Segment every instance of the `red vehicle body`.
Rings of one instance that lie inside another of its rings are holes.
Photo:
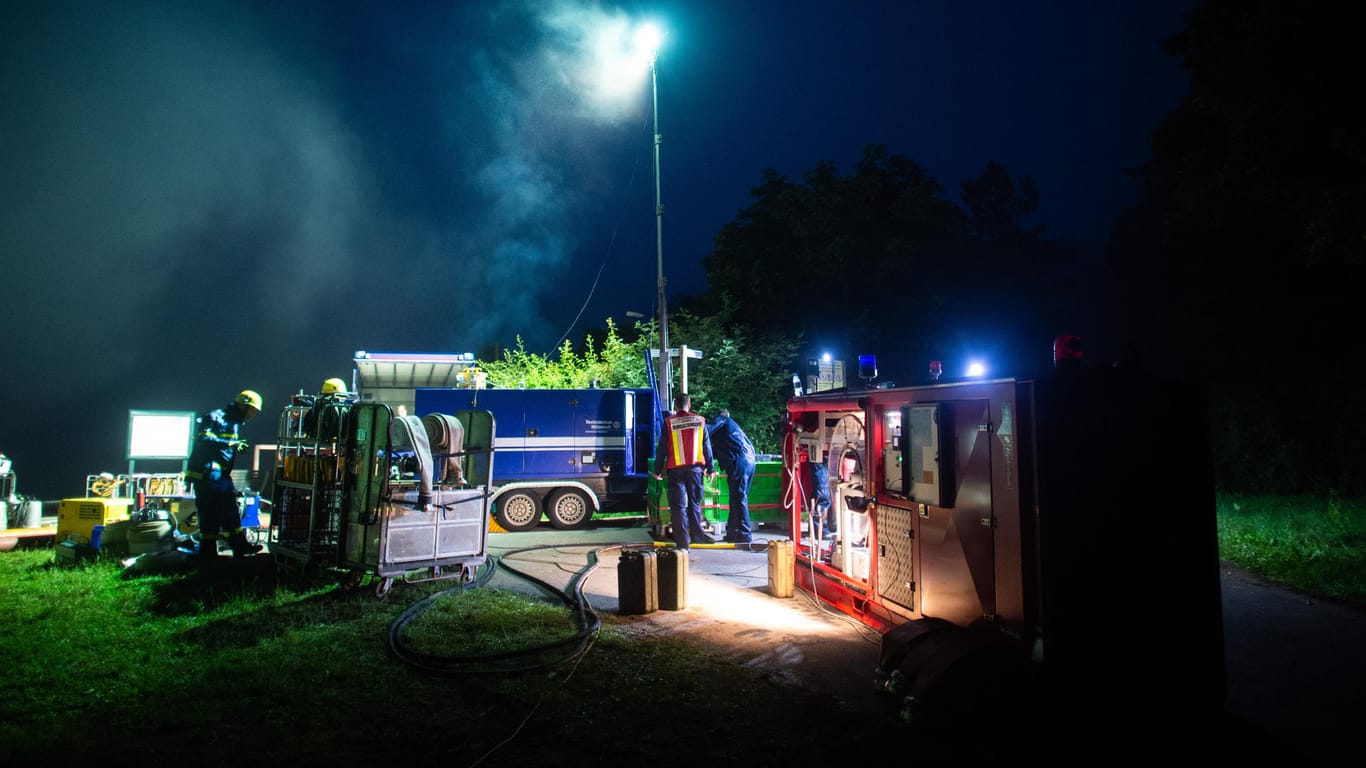
[[[795,586],[884,633],[883,666],[900,665],[908,647],[934,639],[939,655],[970,655],[984,637],[1037,663],[1051,690],[1110,699],[1122,692],[1218,709],[1225,699],[1222,615],[1207,413],[1201,388],[1118,368],[1058,370],[1039,380],[998,379],[859,391],[840,390],[795,397],[788,401],[783,450],[783,497],[795,540]],[[823,465],[835,536],[822,533],[817,465]],[[950,664],[942,658],[921,665]],[[888,650],[894,637],[901,650]]]

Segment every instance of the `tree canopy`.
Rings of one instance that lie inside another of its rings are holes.
[[[670,319],[671,341],[703,351],[704,358],[691,364],[687,381],[695,411],[711,416],[720,408],[728,408],[761,452],[775,453],[779,450],[781,410],[791,389],[788,371],[796,342],[781,336],[760,337],[735,324],[726,312],[701,317],[685,309]],[[578,351],[567,339],[552,356],[527,352],[520,336],[514,349],[505,351],[500,359],[481,360],[478,366],[486,372],[488,385],[501,388],[646,388],[649,380],[645,362],[659,331],[655,322],[638,322],[622,336],[610,317],[602,334],[589,333]]]
[[[797,336],[806,346],[799,354],[831,349],[846,360],[873,353],[888,378],[903,383],[924,379],[931,359],[956,360],[971,346],[992,350],[1004,368],[1018,370],[1031,357],[1045,361],[1052,337],[1081,320],[1065,316],[1082,306],[1075,299],[1087,293],[1068,278],[1057,276],[1078,258],[1077,252],[1044,239],[1041,227],[1028,228],[1024,220],[1037,209],[1040,193],[1030,177],[1016,183],[1004,167],[992,161],[961,187],[967,211],[947,198],[942,185],[912,160],[872,144],[846,176],[832,162],[819,162],[797,182],[767,168],[761,184],[751,190],[752,203],[717,235],[713,251],[703,261],[710,287],[699,306],[705,312],[725,308],[736,323],[761,333]]]
[[[991,337],[1009,375],[1025,375],[1044,361],[1053,335],[1104,327],[1115,362],[1189,378],[1190,396],[1210,399],[1218,481],[1226,489],[1265,491],[1333,490],[1366,494],[1366,476],[1356,471],[1366,447],[1366,385],[1358,374],[1356,297],[1366,273],[1366,127],[1352,119],[1363,21],[1350,5],[1316,0],[1294,3],[1206,0],[1189,11],[1185,30],[1166,45],[1189,73],[1190,92],[1153,132],[1150,159],[1130,171],[1140,195],[1116,222],[1106,251],[1107,290],[1099,290],[1083,254],[1028,223],[1043,194],[1029,177],[1017,179],[994,160],[960,185],[961,206],[917,162],[871,145],[847,175],[830,162],[818,162],[796,180],[765,168],[746,208],[719,232],[703,264],[709,289],[680,303],[671,323],[671,341],[706,351],[706,359],[690,368],[688,386],[700,410],[729,407],[766,453],[774,450],[783,400],[803,358],[829,348],[848,361],[863,353],[877,354],[881,373],[902,385],[923,380],[927,360],[946,361]],[[575,375],[546,374],[545,381],[580,380],[591,368],[603,381],[644,382],[644,348],[655,327],[637,324],[637,337],[608,367],[639,371],[612,379],[594,362],[618,346],[559,351]],[[518,347],[506,367],[520,377],[536,365]]]
[[[1214,0],[1197,5],[1188,15],[1185,30],[1166,44],[1189,74],[1190,92],[1153,133],[1151,158],[1133,172],[1141,198],[1118,222],[1109,249],[1116,329],[1135,363],[1182,373],[1211,382],[1221,485],[1237,489],[1294,491],[1315,488],[1366,491],[1356,469],[1365,446],[1355,426],[1366,413],[1354,356],[1358,348],[1354,306],[1366,263],[1366,151],[1361,121],[1345,119],[1357,89],[1362,19],[1351,6],[1315,0],[1287,3]]]
[[[713,251],[703,261],[709,288],[702,296],[681,300],[670,320],[670,343],[703,351],[703,360],[689,363],[687,387],[697,411],[710,415],[723,406],[742,424],[760,452],[778,452],[783,405],[792,392],[791,377],[816,350],[835,349],[848,365],[860,354],[876,354],[881,380],[908,383],[927,380],[929,360],[955,361],[973,343],[992,352],[1006,373],[1031,356],[1035,365],[1048,362],[1049,343],[1086,289],[1064,275],[1078,254],[1043,238],[1041,227],[1026,227],[1025,220],[1037,207],[1040,194],[1029,177],[1016,182],[1004,167],[992,161],[961,187],[967,210],[946,198],[942,186],[917,163],[874,144],[845,176],[832,162],[819,162],[797,183],[770,169],[761,172],[762,182],[750,192],[753,202],[717,235]],[[609,320],[606,331],[589,335],[579,352],[566,341],[555,360],[527,353],[521,345],[484,366],[495,385],[581,387],[596,379],[602,386],[644,386],[646,352],[658,333],[655,323],[638,323],[626,340]]]

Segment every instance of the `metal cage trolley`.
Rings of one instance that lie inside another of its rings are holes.
[[[456,578],[469,582],[486,559],[494,431],[492,413],[473,409],[452,414],[429,414],[423,417],[394,415],[387,404],[360,403],[353,409],[347,456],[339,565],[349,570],[353,580],[368,572],[378,576],[377,595],[386,595],[397,577],[409,583]]]
[[[278,426],[275,477],[270,520],[270,549],[281,568],[313,573],[335,564],[338,550],[342,491],[343,438],[351,405],[346,403],[311,404],[297,399],[281,410]],[[321,423],[331,425],[326,429],[318,428]]]

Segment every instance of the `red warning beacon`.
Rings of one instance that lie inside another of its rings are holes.
[[[1053,348],[1053,360],[1055,369],[1070,368],[1077,368],[1081,366],[1082,358],[1082,346],[1080,337],[1073,335],[1060,335],[1055,337]]]

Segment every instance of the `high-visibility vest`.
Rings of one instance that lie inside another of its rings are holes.
[[[700,415],[687,412],[682,412],[665,418],[664,428],[668,441],[666,468],[671,469],[682,467],[704,465],[706,461],[703,444],[705,433],[705,419]]]

